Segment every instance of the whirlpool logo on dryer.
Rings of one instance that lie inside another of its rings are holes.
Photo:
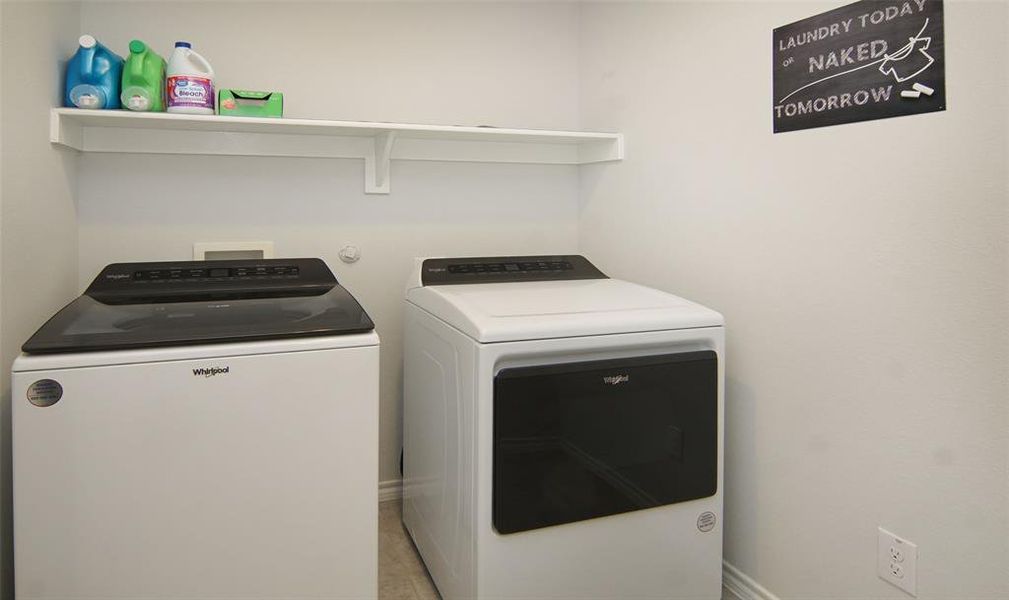
[[[194,376],[212,377],[219,375],[228,374],[230,370],[230,366],[226,366],[222,367],[218,367],[196,368],[192,370]]]
[[[629,380],[629,375],[625,374],[620,374],[618,375],[604,376],[602,381],[606,384],[612,385],[616,385],[630,381]]]

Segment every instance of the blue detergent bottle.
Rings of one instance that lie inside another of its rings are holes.
[[[64,106],[86,109],[117,109],[121,108],[120,89],[124,59],[96,41],[92,35],[82,35],[79,39],[79,48],[67,65]]]

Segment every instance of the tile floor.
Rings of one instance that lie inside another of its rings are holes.
[[[439,595],[408,534],[401,523],[401,504],[399,500],[380,503],[379,508],[379,585],[378,594],[379,600],[441,600]]]

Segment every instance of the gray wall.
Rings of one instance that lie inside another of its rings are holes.
[[[0,407],[0,581],[0,592],[4,598],[13,598],[13,562],[11,542],[10,393],[9,368],[23,341],[47,318],[75,295],[77,287],[77,249],[78,243],[74,189],[76,185],[76,156],[51,148],[48,140],[49,108],[60,103],[62,66],[79,36],[80,5],[76,3],[4,2],[0,6],[0,37],[3,47],[0,59],[0,108],[0,147],[2,179],[0,185],[0,271],[3,275],[0,284],[0,380],[3,386]]]
[[[1009,460],[1009,331],[1007,193],[1007,50],[1009,7],[1003,2],[946,2],[948,112],[771,135],[771,29],[834,7],[837,3],[704,3],[583,5],[580,58],[582,127],[624,131],[628,158],[620,165],[582,170],[580,248],[611,274],[672,291],[721,310],[727,318],[726,559],[782,598],[904,598],[875,575],[876,528],[879,524],[919,544],[919,598],[1009,598]]]

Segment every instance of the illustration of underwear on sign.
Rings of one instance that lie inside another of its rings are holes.
[[[916,36],[909,38],[909,43],[892,54],[887,54],[879,67],[879,71],[885,75],[892,75],[898,83],[902,83],[919,75],[931,66],[936,61],[927,51],[931,45],[932,37],[920,37],[929,23],[927,18],[925,24]]]
[[[916,36],[909,38],[909,43],[892,54],[886,55],[878,70],[885,75],[891,75],[899,84],[912,79],[925,71],[936,61],[927,51],[931,45],[932,37],[920,37],[929,23],[927,18],[922,28]],[[930,97],[935,90],[923,84],[914,83],[911,90],[904,90],[900,92],[901,99],[918,99],[923,94]]]

